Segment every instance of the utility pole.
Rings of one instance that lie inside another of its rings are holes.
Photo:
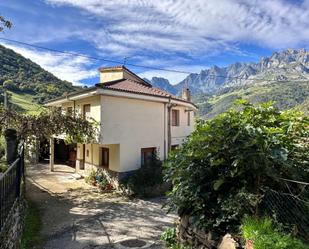
[[[4,108],[7,109],[8,109],[8,98],[7,91],[5,87],[3,87],[4,93]]]

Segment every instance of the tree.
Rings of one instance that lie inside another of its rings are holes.
[[[37,115],[22,114],[13,110],[7,110],[0,106],[0,134],[3,134],[4,128],[12,128],[17,131],[18,139],[25,142],[29,142],[33,139],[49,138],[53,136],[61,135],[65,134],[65,140],[69,143],[83,143],[87,142],[89,143],[97,139],[98,135],[97,123],[93,120],[89,120],[89,121],[78,115],[67,115],[63,114],[62,110],[57,108],[53,108],[43,111]]]
[[[294,111],[280,112],[269,103],[256,106],[241,100],[238,110],[232,109],[209,121],[200,121],[197,125],[196,129],[181,148],[172,153],[165,164],[166,179],[172,182],[173,188],[169,195],[170,200],[169,204],[171,208],[177,211],[180,216],[187,215],[192,217],[197,227],[220,234],[227,232],[237,232],[242,218],[246,214],[256,214],[258,205],[265,191],[270,188],[278,191],[286,185],[279,178],[286,178],[306,181],[309,176],[309,119]]]
[[[12,23],[4,18],[3,16],[0,16],[0,32],[1,32],[5,29],[3,28],[8,28],[10,29],[12,27]]]

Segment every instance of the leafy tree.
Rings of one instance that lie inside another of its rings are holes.
[[[78,115],[67,115],[63,114],[62,110],[57,108],[52,108],[47,110],[43,110],[40,114],[36,115],[23,114],[12,110],[7,110],[0,106],[0,134],[2,134],[5,128],[8,127],[17,130],[18,138],[23,141],[28,142],[32,140],[32,139],[49,138],[54,135],[54,136],[65,134],[65,138],[68,143],[76,142],[81,143],[90,142],[96,140],[98,136],[97,123],[92,120],[87,120]]]
[[[3,83],[3,88],[4,88],[8,90],[14,91],[18,91],[19,89],[17,85],[15,84],[13,80],[5,80]]]
[[[228,231],[233,232],[238,231],[241,220],[245,214],[257,214],[257,208],[264,192],[269,188],[280,190],[284,184],[279,178],[291,178],[305,181],[309,175],[309,121],[308,117],[302,117],[300,113],[290,111],[280,112],[269,103],[255,106],[240,99],[238,110],[232,109],[209,121],[199,121],[195,130],[183,146],[170,155],[165,165],[166,180],[173,182],[173,188],[169,195],[170,200],[169,204],[171,208],[177,211],[180,216],[186,215],[190,216],[198,227],[221,234]]]

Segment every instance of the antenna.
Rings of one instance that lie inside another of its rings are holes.
[[[128,59],[134,57],[132,56],[126,56],[128,57],[124,57],[123,66],[125,66],[125,64],[126,64]]]

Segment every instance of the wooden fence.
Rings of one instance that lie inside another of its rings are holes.
[[[24,148],[22,147],[19,154],[17,158],[0,177],[0,232],[1,232],[11,211],[13,207],[15,202],[19,199],[21,192],[21,184],[24,179]]]

